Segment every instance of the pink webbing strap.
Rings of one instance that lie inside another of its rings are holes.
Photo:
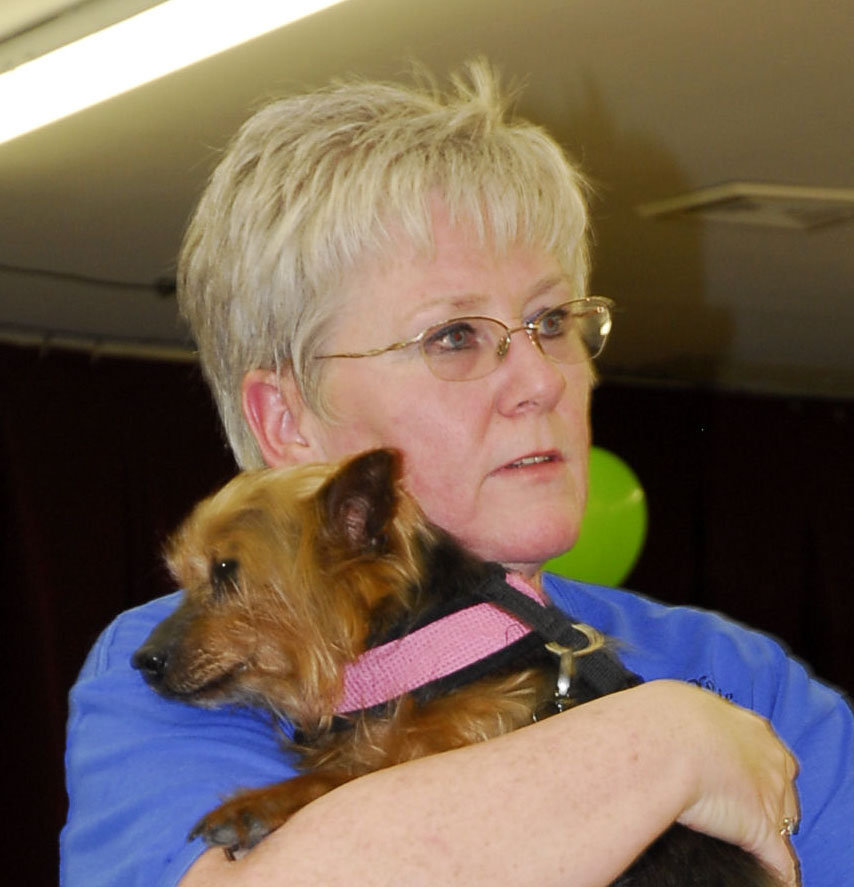
[[[335,711],[341,714],[371,707],[388,701],[455,672],[487,657],[530,633],[530,627],[511,614],[490,603],[480,603],[446,616],[407,635],[366,651],[356,660],[345,667],[343,692]],[[517,590],[542,603],[542,595],[517,574],[507,574],[506,581]]]

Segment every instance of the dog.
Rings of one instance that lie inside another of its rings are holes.
[[[231,858],[250,849],[303,806],[350,779],[404,761],[486,740],[590,699],[637,683],[593,628],[575,625],[524,583],[465,551],[452,537],[431,523],[401,485],[401,455],[391,450],[373,450],[337,464],[245,471],[197,507],[168,544],[167,563],[184,594],[176,611],[156,627],[131,662],[159,694],[198,706],[240,705],[264,708],[295,726],[292,746],[299,758],[301,774],[278,785],[242,791],[205,816],[190,833],[224,849]],[[616,881],[614,887],[712,886],[773,887],[778,883],[752,854],[675,824]],[[416,662],[416,675],[394,660],[402,648],[407,663]],[[450,646],[442,646],[441,635],[450,633]]]

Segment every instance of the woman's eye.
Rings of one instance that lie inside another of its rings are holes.
[[[547,312],[538,319],[537,324],[538,332],[540,336],[549,337],[555,337],[564,335],[569,327],[569,323],[571,319],[567,310],[563,308],[557,308]]]
[[[472,324],[468,322],[454,322],[435,329],[425,339],[423,347],[429,353],[434,354],[452,352],[469,349],[478,346],[478,337],[477,332]]]

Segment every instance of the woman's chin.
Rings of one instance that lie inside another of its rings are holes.
[[[467,544],[470,549],[485,559],[498,562],[525,573],[535,572],[548,560],[566,552],[574,545],[578,534],[578,526],[575,522],[569,523],[562,523],[558,521],[527,522],[521,517],[512,525],[504,528],[490,538]]]

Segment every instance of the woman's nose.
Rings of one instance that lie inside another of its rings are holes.
[[[544,354],[535,339],[535,333],[523,326],[509,332],[507,339],[508,344],[503,351],[502,365],[497,371],[504,381],[499,396],[499,409],[507,415],[526,409],[551,409],[560,398],[566,386],[566,379],[562,367]],[[513,335],[524,330],[525,336]]]

